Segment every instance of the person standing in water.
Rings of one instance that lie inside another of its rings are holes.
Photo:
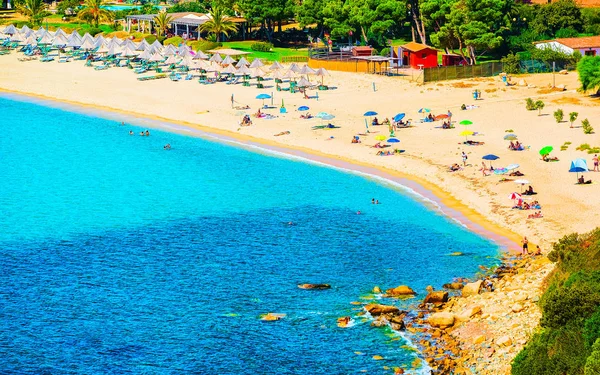
[[[528,240],[526,236],[525,236],[522,241],[522,255],[527,255],[528,253]]]

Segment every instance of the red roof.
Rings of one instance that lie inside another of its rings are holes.
[[[592,36],[590,37],[566,38],[561,38],[555,39],[557,42],[573,49],[600,48],[600,36]]]
[[[414,42],[410,42],[400,47],[404,49],[413,52],[418,52],[426,49],[435,50],[435,49],[429,46],[422,44]]]

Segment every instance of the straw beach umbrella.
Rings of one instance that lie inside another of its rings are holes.
[[[277,61],[275,61],[269,68],[269,70],[279,70],[284,69],[284,66],[282,65]]]
[[[321,77],[321,85],[324,85],[324,76],[330,76],[330,73],[324,68],[319,68],[316,72],[315,74]]]
[[[302,68],[301,68],[299,73],[308,76],[309,74],[311,75],[316,73],[316,71],[305,64]]]
[[[169,65],[173,64],[177,64],[178,60],[177,56],[175,55],[170,55],[165,62],[165,64]]]
[[[17,28],[12,24],[11,24],[4,28],[3,33],[8,35],[12,35],[18,32]]]
[[[143,60],[149,60],[152,56],[149,50],[144,50],[138,57]]]
[[[219,63],[221,63],[223,60],[219,54],[217,53],[215,53],[209,60],[209,61]]]
[[[150,58],[149,61],[152,62],[161,62],[165,59],[164,58],[159,52],[155,52]]]
[[[242,56],[238,62],[237,61],[236,68],[240,68],[242,66],[247,66],[251,64],[245,59],[247,58],[243,57]]]
[[[235,60],[229,55],[227,55],[224,60],[220,63],[223,65],[229,65],[235,63]]]
[[[254,59],[252,63],[251,63],[249,67],[252,69],[256,68],[260,68],[264,66],[264,64],[259,58],[255,58],[257,59]]]
[[[193,58],[194,59],[206,60],[210,57],[204,53],[204,52],[200,50],[198,51],[197,51]]]
[[[142,51],[149,50],[150,48],[150,44],[144,39],[142,39],[142,40],[138,45],[136,49],[138,51]]]
[[[289,70],[290,70],[295,73],[300,73],[301,70],[296,63],[292,63],[290,66]]]

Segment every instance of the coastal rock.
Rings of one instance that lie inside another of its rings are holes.
[[[365,309],[373,316],[377,316],[383,314],[396,314],[400,312],[399,308],[395,306],[376,304],[366,304]]]
[[[378,355],[374,355],[372,358],[375,360],[383,360],[384,358],[382,356]]]
[[[517,85],[522,87],[526,87],[527,85],[526,81],[523,79],[522,79],[518,81]]]
[[[480,288],[481,290],[482,280],[478,280],[478,281],[471,283],[467,283],[462,290],[462,296],[464,297],[468,297],[470,296],[479,294]]]
[[[474,316],[478,314],[482,311],[482,307],[477,304],[476,304],[466,307],[460,314],[456,315],[456,319],[460,321],[467,321],[471,319]]]
[[[429,285],[426,287],[426,291],[429,293],[432,293],[434,290],[433,286]]]
[[[480,336],[476,336],[473,340],[473,344],[477,345],[482,343],[485,342],[485,336],[483,335],[478,335]]]
[[[396,297],[409,296],[413,296],[417,293],[409,287],[405,285],[402,285],[395,288],[386,290],[386,294],[389,296]]]
[[[516,303],[511,307],[511,310],[515,313],[516,313],[520,312],[524,310],[524,306],[522,304]]]
[[[444,291],[431,291],[425,298],[423,302],[423,303],[427,304],[428,303],[444,303],[448,301],[448,292]]]
[[[499,346],[508,346],[512,344],[512,341],[510,337],[506,336],[502,336],[495,340],[495,343]]]
[[[394,370],[394,374],[397,375],[401,375],[405,373],[404,369],[403,369],[399,367],[395,367]]]
[[[299,284],[298,287],[302,289],[321,290],[329,289],[332,287],[328,284],[310,284],[306,283],[308,284]]]
[[[376,294],[381,294],[382,292],[379,286],[376,286],[374,287],[372,292]]]
[[[452,283],[448,283],[443,285],[443,288],[448,289],[455,290],[459,290],[464,288],[464,284],[458,282],[454,282]]]
[[[352,319],[349,316],[345,316],[337,319],[337,323],[338,327],[342,328],[346,328],[350,323]]]
[[[430,315],[427,320],[430,325],[435,327],[444,328],[450,327],[454,325],[455,320],[455,316],[451,313],[445,312],[439,312]]]

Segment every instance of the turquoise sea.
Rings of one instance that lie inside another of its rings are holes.
[[[406,283],[424,296],[427,284],[437,288],[457,276],[474,277],[480,265],[498,264],[499,246],[465,229],[403,189],[394,189],[374,179],[318,165],[256,152],[211,140],[152,129],[150,138],[137,135],[147,126],[129,118],[125,127],[114,119],[67,111],[7,95],[0,97],[0,360],[0,374],[325,374],[390,374],[382,366],[409,368],[417,354],[403,346],[412,338],[363,323],[353,302],[369,296],[373,287],[390,288]],[[298,283],[330,283],[331,290],[309,291],[297,288]],[[352,328],[337,328],[336,318],[348,315],[357,318]],[[259,315],[270,312],[287,314],[280,322],[262,322]],[[417,301],[382,300],[405,307]],[[465,256],[448,256],[455,251],[465,252]],[[381,362],[372,359],[373,354],[385,357]],[[372,197],[382,204],[371,205]],[[172,150],[162,149],[169,142]]]

